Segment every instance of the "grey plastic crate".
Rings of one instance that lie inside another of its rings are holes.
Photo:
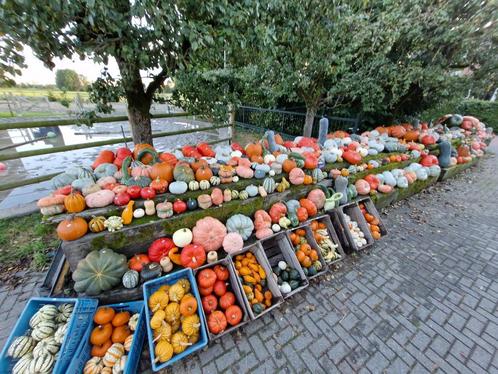
[[[305,289],[309,284],[308,280],[294,252],[293,247],[288,237],[285,232],[281,232],[263,239],[260,242],[267,257],[271,268],[277,266],[279,261],[286,261],[288,265],[294,268],[299,272],[302,284],[301,286],[291,291],[290,293],[283,295],[284,299],[285,299]]]
[[[306,233],[306,239],[311,248],[316,250],[318,254],[319,260],[323,268],[316,274],[312,276],[308,276],[308,279],[312,279],[323,274],[327,272],[328,268],[327,264],[323,258],[321,251],[314,240],[312,231],[309,226],[309,222],[302,225],[287,231],[287,235],[290,242],[292,246],[292,242],[290,238],[290,234],[294,231],[300,229],[304,229]],[[293,251],[294,249],[293,245],[292,247]]]
[[[379,213],[370,197],[365,197],[358,200],[357,201],[358,205],[361,203],[363,203],[367,212],[374,216],[379,221],[379,225],[380,231],[382,237],[386,235],[388,232],[386,226],[381,218]]]
[[[337,208],[333,209],[326,212],[329,217],[342,248],[344,250],[350,247],[348,235],[346,233],[346,229],[344,226],[342,218],[341,220],[342,212]]]
[[[345,232],[348,238],[349,246],[350,249],[357,251],[363,250],[373,245],[374,244],[374,240],[371,234],[366,221],[357,203],[356,202],[352,202],[342,206],[337,209],[341,212],[340,217],[342,224],[345,229]],[[367,242],[368,243],[360,248],[355,244],[348,226],[346,222],[344,214],[347,214],[352,220],[357,222],[360,229],[362,231]]]
[[[329,236],[333,243],[338,245],[336,251],[341,257],[328,263],[329,267],[332,263],[333,264],[343,260],[346,256],[334,227],[331,220],[329,215],[323,215],[311,220],[310,223],[311,228],[311,222],[314,221],[322,222],[326,225]],[[315,246],[319,247],[313,235],[312,239]]]
[[[255,315],[252,309],[249,301],[243,292],[242,283],[239,277],[237,275],[237,281],[243,296],[249,316],[254,320],[262,316],[280,305],[283,301],[283,297],[279,289],[276,281],[272,275],[272,270],[260,242],[258,241],[242,249],[241,251],[231,254],[232,260],[235,264],[235,259],[237,255],[243,254],[248,251],[252,252],[261,266],[262,266],[266,273],[267,286],[273,295],[272,305],[264,310],[261,314]]]
[[[197,273],[201,270],[207,268],[211,268],[216,265],[220,265],[224,266],[228,269],[229,273],[229,279],[228,281],[230,290],[233,292],[237,301],[237,305],[241,308],[244,315],[241,321],[238,325],[227,328],[227,329],[219,334],[213,334],[207,329],[209,340],[210,342],[215,340],[237,329],[247,323],[250,319],[250,318],[241,288],[240,288],[238,280],[232,260],[228,255],[227,257],[210,264],[206,264],[194,270],[194,274],[197,280]],[[204,312],[202,305],[198,306],[205,317],[206,322],[208,317]]]

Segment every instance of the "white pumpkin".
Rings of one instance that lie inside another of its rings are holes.
[[[182,248],[186,246],[192,242],[193,236],[192,232],[190,229],[186,228],[182,228],[182,229],[177,230],[173,235],[172,239],[175,245],[178,247]]]

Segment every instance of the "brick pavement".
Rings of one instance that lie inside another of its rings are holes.
[[[498,372],[498,213],[496,199],[498,192],[498,166],[496,158],[489,158],[476,167],[453,179],[435,186],[386,210],[382,216],[389,227],[389,235],[367,251],[349,256],[334,272],[315,281],[303,292],[294,296],[278,309],[232,333],[199,354],[193,355],[163,372],[186,373],[304,372],[419,373],[431,372],[454,373]],[[26,300],[34,294],[42,276],[36,273],[31,282],[20,289],[10,290],[0,287],[0,313],[6,313],[0,325],[0,339],[3,344]],[[148,372],[149,353],[144,349],[140,372]]]

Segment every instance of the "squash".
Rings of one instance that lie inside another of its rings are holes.
[[[101,325],[107,324],[111,322],[115,315],[115,312],[113,308],[103,306],[105,307],[100,307],[96,312],[94,316],[93,320],[96,324]]]
[[[65,210],[64,203],[65,195],[56,195],[52,196],[48,196],[38,200],[37,205],[40,209],[41,215],[52,215],[61,213]]]
[[[299,168],[295,168],[291,170],[289,174],[289,180],[291,184],[296,185],[300,185],[304,183],[305,174],[303,170]]]
[[[202,180],[199,182],[199,186],[200,190],[206,190],[210,188],[211,186],[210,182],[206,180]]]
[[[128,359],[128,356],[126,355],[122,355],[112,368],[112,372],[108,373],[101,372],[103,373],[100,374],[120,374],[124,373]],[[111,368],[106,368],[109,369]]]
[[[287,207],[283,203],[279,202],[272,205],[269,211],[269,214],[271,218],[271,222],[274,223],[278,223],[280,219],[286,215],[287,211]]]
[[[194,335],[195,334],[199,331],[200,327],[200,321],[199,316],[195,314],[190,314],[192,315],[185,316],[185,317],[182,322],[182,331],[188,336]]]
[[[208,216],[197,221],[195,226],[192,231],[193,233],[193,243],[203,246],[206,252],[219,249],[222,246],[223,240],[227,232],[226,228],[218,219]]]
[[[187,184],[192,181],[195,180],[195,176],[193,171],[188,164],[189,163],[183,162],[178,162],[175,166],[173,172],[173,174],[175,181],[181,181],[186,183]]]
[[[169,296],[167,292],[157,290],[149,298],[148,303],[149,309],[154,313],[159,310],[166,308],[169,302]]]
[[[241,200],[245,200],[249,198],[249,195],[247,191],[245,190],[241,191],[240,190],[238,197]]]
[[[268,177],[264,179],[263,183],[263,187],[268,194],[269,192],[269,194],[274,192],[276,188],[276,183],[274,179],[270,177]]]
[[[64,204],[65,208],[68,213],[76,213],[80,212],[84,210],[86,206],[85,202],[85,198],[80,194],[75,192],[72,192],[64,198]]]
[[[176,283],[170,287],[168,292],[170,301],[171,302],[179,303],[185,294],[185,290],[180,283]]]
[[[85,200],[86,204],[89,208],[93,208],[104,207],[109,205],[113,203],[115,195],[116,194],[112,191],[104,189],[90,194],[85,197]]]
[[[254,174],[254,172],[251,168],[242,166],[237,166],[236,168],[236,172],[239,177],[247,179],[253,178]]]
[[[193,238],[193,235],[191,230],[187,228],[183,228],[178,230],[173,234],[172,239],[175,245],[178,247],[182,248],[191,243]]]
[[[209,181],[210,185],[216,186],[220,184],[221,183],[221,179],[219,177],[215,176],[211,177]]]
[[[235,253],[239,251],[243,248],[244,242],[244,241],[241,235],[237,232],[229,232],[225,237],[222,244],[224,251],[229,254]],[[208,263],[209,261],[209,253],[213,253],[216,254],[216,258],[215,262],[217,260],[217,256],[216,252],[213,251],[208,253]]]
[[[245,150],[246,153],[249,158],[251,158],[255,156],[262,156],[263,152],[263,149],[261,143],[250,143],[246,145]]]
[[[75,240],[80,238],[86,234],[88,230],[88,224],[82,217],[72,216],[60,222],[57,227],[57,233],[58,237],[62,240],[69,241]]]
[[[113,328],[111,323],[107,323],[103,325],[99,325],[92,330],[90,337],[90,343],[94,345],[101,345],[103,344],[110,339],[113,331]]]
[[[211,207],[212,205],[212,200],[210,195],[206,194],[202,194],[197,197],[197,201],[198,205],[201,209],[207,209]]]
[[[310,200],[305,198],[301,198],[299,201],[301,207],[305,208],[308,216],[313,216],[317,214],[318,210],[314,203]]]
[[[110,367],[114,366],[119,359],[124,355],[125,351],[123,344],[119,343],[114,343],[107,351],[103,359],[103,362],[105,366],[109,366]]]
[[[171,336],[171,344],[173,348],[173,350],[175,354],[179,354],[183,352],[188,346],[192,345],[192,344],[188,342],[188,338],[187,337],[184,333],[180,332],[177,332]]]
[[[165,317],[166,321],[172,324],[180,320],[180,308],[178,303],[176,302],[170,302],[166,307],[164,311],[165,313]],[[184,291],[180,291],[176,290],[180,293],[177,294],[179,294]]]
[[[167,190],[168,186],[168,182],[166,180],[158,178],[152,180],[152,181],[150,184],[150,186],[155,192],[157,194],[165,193]]]
[[[128,270],[126,258],[124,255],[118,254],[109,249],[102,249],[98,251],[95,250],[91,252],[82,260],[80,260],[75,271],[73,272],[72,277],[75,283],[74,290],[79,293],[85,293],[90,296],[97,295],[104,291],[108,290],[119,284],[124,273]]]
[[[92,185],[95,184],[95,180],[92,178],[80,178],[82,179],[77,179],[72,182],[71,185],[72,188],[77,190],[81,191],[87,187]]]
[[[57,175],[51,179],[51,183],[54,189],[57,189],[63,187],[67,185],[71,185],[73,181],[77,179],[77,176],[66,173],[62,173]]]
[[[210,179],[213,175],[213,173],[209,167],[210,166],[204,165],[203,165],[199,167],[195,173],[195,178],[197,181],[201,181],[204,180],[209,181]]]
[[[104,231],[105,229],[104,223],[106,218],[102,216],[98,216],[96,217],[94,216],[90,221],[88,225],[88,229],[89,228],[91,232],[96,233]]]
[[[211,200],[214,205],[220,205],[223,203],[224,199],[222,190],[219,188],[213,188],[212,192],[211,193]]]
[[[205,263],[206,259],[206,252],[202,246],[197,244],[188,244],[182,249],[181,254],[181,262],[182,266],[188,268],[195,269],[201,266]]]
[[[134,288],[138,285],[139,281],[139,272],[135,270],[129,270],[123,275],[122,279],[122,283],[125,288],[129,289]]]
[[[366,180],[362,179],[358,179],[355,183],[356,190],[358,191],[358,194],[363,195],[368,195],[371,189],[370,185]]]
[[[98,179],[109,176],[113,176],[118,170],[118,167],[112,163],[101,163],[94,171],[95,177]]]
[[[312,190],[308,193],[307,198],[308,199],[315,205],[318,210],[322,209],[324,207],[325,203],[326,196],[322,189],[316,189]]]
[[[149,263],[150,263],[150,260],[146,254],[134,254],[136,255],[132,256],[128,262],[128,267],[132,270],[134,270],[138,272],[142,271],[144,266]]]
[[[145,282],[152,279],[156,278],[160,276],[162,271],[160,264],[156,262],[152,262],[147,264],[146,264],[141,272],[140,271],[140,276],[141,280]]]
[[[200,186],[199,188],[199,182],[194,180],[194,181],[189,182],[188,187],[189,190],[191,191],[195,191],[199,190]]]
[[[156,344],[154,351],[156,357],[157,355],[157,360],[162,363],[169,361],[173,356],[174,350],[172,344],[165,340],[160,340],[157,345]]]
[[[186,192],[188,188],[188,184],[186,182],[182,181],[174,181],[176,182],[172,182],[169,186],[169,191],[173,194],[182,194]]]
[[[28,371],[30,373],[50,373],[55,363],[55,359],[53,355],[49,354],[46,354],[35,357],[31,360]]]
[[[207,323],[208,323],[208,327],[210,332],[214,334],[218,334],[222,332],[226,329],[227,325],[227,321],[224,313],[218,310],[215,310],[209,315]]]
[[[173,167],[170,163],[166,162],[155,162],[157,163],[153,164],[150,170],[149,174],[151,179],[159,179],[157,178],[164,180],[168,183],[174,182]]]
[[[235,232],[239,233],[243,240],[247,240],[251,235],[254,228],[254,224],[250,218],[242,214],[235,214],[228,219],[226,223],[226,228],[228,232]]]
[[[185,295],[182,299],[180,303],[180,314],[184,317],[191,316],[195,314],[197,310],[197,301],[195,297],[190,295]],[[186,335],[192,335],[190,334],[186,333],[188,334]]]
[[[100,374],[102,370],[104,367],[101,357],[93,357],[87,361],[83,369],[83,374]]]
[[[444,140],[446,141],[441,141],[439,145],[440,153],[438,157],[439,166],[445,168],[447,168],[451,166],[451,155],[452,147],[451,145],[448,141]]]
[[[36,344],[35,340],[30,336],[20,336],[16,337],[9,347],[7,353],[8,356],[15,359],[20,358],[32,352]]]

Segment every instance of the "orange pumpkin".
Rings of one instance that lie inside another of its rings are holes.
[[[250,143],[246,146],[245,150],[248,157],[251,158],[254,156],[262,156],[263,150],[262,145],[259,143]]]
[[[250,162],[255,162],[259,164],[262,164],[264,161],[263,157],[259,155],[254,155],[252,156],[251,156],[250,160],[252,161]]]
[[[317,214],[318,210],[315,204],[310,200],[306,198],[301,198],[299,201],[300,205],[305,208],[309,216],[313,216]]]
[[[94,318],[94,322],[99,325],[103,325],[111,322],[115,315],[115,312],[113,308],[107,307],[100,307],[96,312]]]
[[[91,351],[91,356],[94,357],[103,357],[106,353],[107,351],[112,345],[113,344],[111,340],[110,339],[99,345],[93,345]]]
[[[213,174],[210,168],[206,165],[203,165],[199,167],[195,173],[195,176],[197,181],[208,180],[213,176]]]
[[[403,138],[404,137],[406,133],[406,129],[402,126],[400,125],[396,125],[398,126],[391,126],[389,129],[389,135],[393,137],[399,138]]]
[[[72,216],[69,218],[61,221],[57,227],[57,233],[58,237],[62,240],[69,241],[75,240],[83,236],[87,233],[88,229],[88,225],[85,219],[76,216]]]
[[[297,217],[300,222],[306,221],[308,219],[308,215],[307,210],[303,207],[299,207],[298,209],[297,207],[296,213]]]
[[[171,153],[164,152],[159,155],[159,159],[163,162],[165,162],[173,166],[178,162],[178,160],[175,155]]]
[[[182,316],[190,316],[196,313],[197,309],[197,302],[194,296],[186,296],[184,297],[183,297],[180,303],[180,312]]]
[[[153,165],[150,170],[149,173],[150,178],[153,179],[159,178],[165,180],[170,184],[173,180],[173,167],[170,163],[166,162],[160,162]]]
[[[133,150],[133,156],[136,161],[138,156],[138,155],[142,150],[146,149],[150,149],[154,151],[155,151],[154,147],[152,145],[145,143],[139,143],[141,144],[136,144]],[[153,156],[149,154],[145,154],[140,161],[144,164],[148,164],[152,162],[153,160]]]
[[[117,313],[112,320],[112,325],[115,327],[123,326],[123,325],[127,324],[130,318],[130,313],[127,311],[122,311],[124,312]]]
[[[303,184],[308,185],[312,184],[313,183],[312,176],[308,175],[305,175],[303,180]]]
[[[127,325],[123,325],[115,328],[114,329],[112,333],[111,340],[114,343],[124,343],[127,337],[132,333],[130,329]]]
[[[108,324],[98,326],[93,329],[91,334],[90,339],[91,344],[96,345],[101,345],[103,344],[110,339],[113,331],[112,325],[110,323],[106,323]]]
[[[419,137],[420,134],[418,130],[408,130],[404,136],[404,140],[408,141],[409,142],[413,141],[417,141]]]
[[[208,164],[206,160],[204,159],[199,159],[194,162],[193,161],[190,165],[193,171],[195,172],[202,166],[208,166]]]
[[[288,174],[293,169],[297,167],[297,165],[295,161],[290,159],[285,159],[282,165],[282,167],[283,171]]]
[[[68,213],[76,213],[80,212],[84,210],[86,206],[85,199],[81,194],[74,192],[72,192],[64,198],[64,205]]]

